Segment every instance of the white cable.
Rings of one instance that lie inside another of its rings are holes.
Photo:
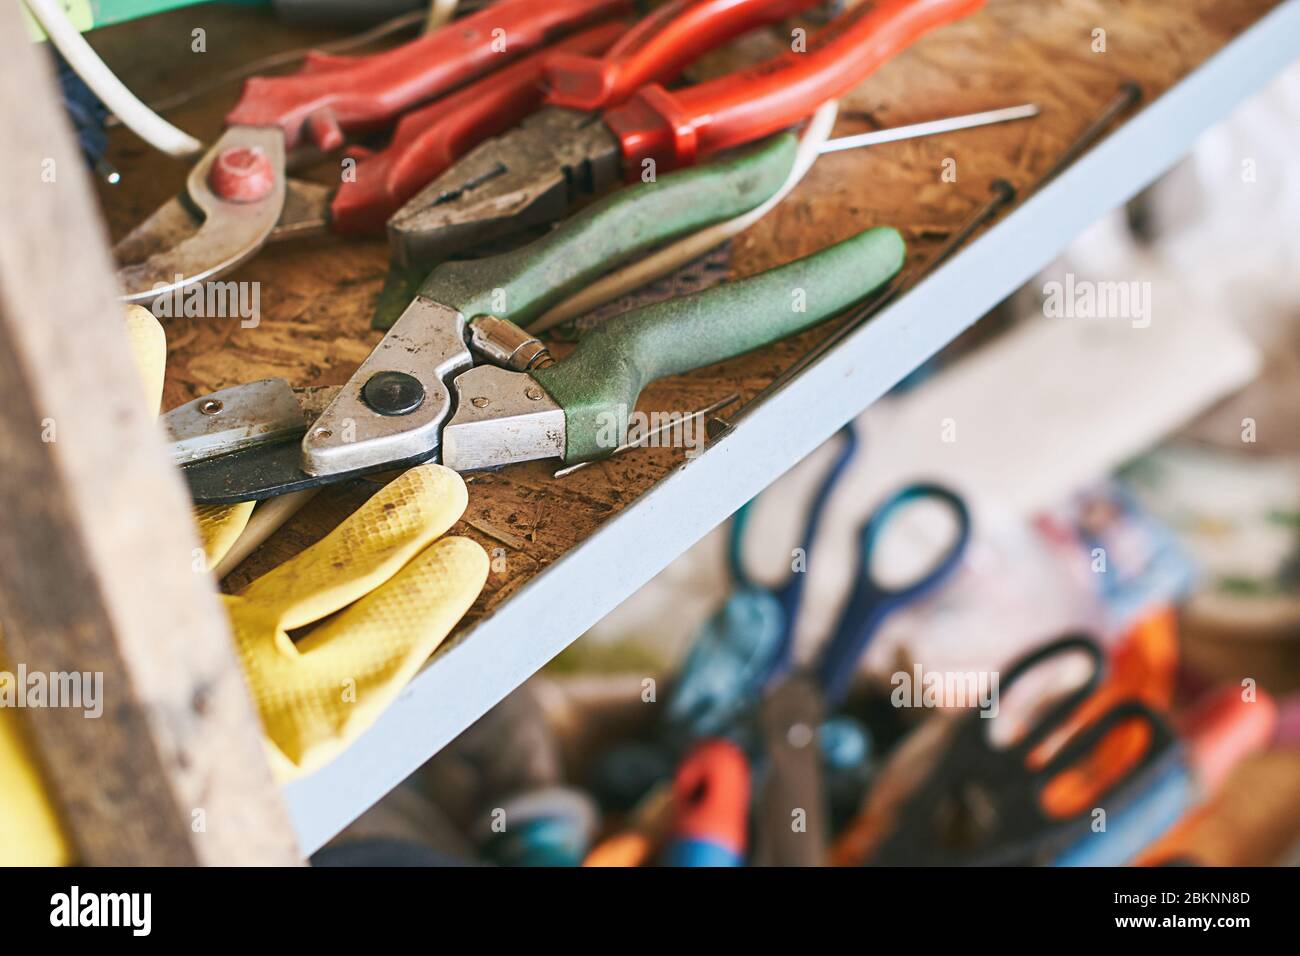
[[[732,219],[706,228],[606,276],[552,308],[527,327],[530,333],[539,333],[587,312],[649,282],[667,275],[758,221],[785,198],[802,179],[816,160],[833,127],[838,112],[838,102],[833,100],[824,104],[813,114],[800,140],[794,164],[785,182],[777,192],[760,206]]]
[[[131,93],[104,63],[72,24],[57,0],[24,0],[29,9],[68,64],[105,105],[122,123],[155,148],[173,156],[189,156],[203,151],[203,144],[166,121]]]

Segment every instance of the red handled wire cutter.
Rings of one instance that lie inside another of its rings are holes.
[[[633,0],[504,0],[394,49],[359,58],[313,53],[299,72],[289,76],[251,79],[227,119],[225,132],[190,171],[184,192],[161,207],[115,246],[121,288],[127,301],[146,302],[180,287],[220,276],[253,256],[265,242],[327,227],[344,234],[379,229],[385,217],[413,192],[477,142],[507,129],[538,105],[544,52],[598,55],[625,31],[622,22],[607,22],[631,11]],[[386,154],[357,163],[370,165],[364,179],[343,183],[339,190],[286,177],[286,160],[290,151],[309,142],[327,153],[341,147],[347,135],[382,129],[411,108],[431,101],[431,105],[407,118]],[[438,150],[425,150],[431,138],[442,144]]]

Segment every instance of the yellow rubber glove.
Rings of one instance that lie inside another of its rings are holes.
[[[477,543],[464,537],[441,537],[462,514],[468,501],[464,481],[458,474],[437,464],[413,468],[383,488],[325,538],[261,577],[236,596],[223,596],[232,622],[238,653],[263,723],[273,767],[282,781],[320,768],[366,729],[400,692],[473,603],[487,579],[489,557]],[[287,634],[329,618],[295,643]]]
[[[146,406],[155,413],[160,409],[164,383],[166,356],[166,342],[164,330],[150,311],[138,305],[128,305],[125,309],[125,324],[132,353],[143,386]],[[255,502],[226,506],[201,506],[194,509],[196,524],[207,560],[207,569],[211,570],[222,555],[230,549],[247,524]]]
[[[489,560],[480,546],[466,538],[448,538],[433,544],[464,512],[468,495],[461,476],[438,465],[413,469],[389,485],[323,540],[253,583],[238,597],[225,597],[243,667],[264,725],[273,767],[282,780],[321,766],[364,730],[405,686],[468,609],[485,583]],[[128,333],[151,408],[161,404],[166,345],[162,329],[149,311],[131,306],[127,316]],[[197,507],[194,515],[209,570],[231,549],[249,521],[254,502],[233,505]],[[321,620],[352,604],[348,610],[294,644],[285,633]]]

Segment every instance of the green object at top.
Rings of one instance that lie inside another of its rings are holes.
[[[132,20],[178,8],[203,3],[208,0],[60,0],[64,9],[74,27],[81,32]],[[36,19],[23,7],[32,40],[41,41],[47,38]],[[271,0],[226,0],[231,3],[242,6],[269,6]]]

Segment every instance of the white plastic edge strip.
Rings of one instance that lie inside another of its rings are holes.
[[[822,146],[828,139],[838,113],[838,101],[832,100],[822,105],[810,119],[800,140],[794,164],[785,182],[777,192],[761,205],[735,218],[706,228],[672,244],[645,258],[607,275],[549,310],[528,326],[529,333],[537,334],[587,312],[649,282],[665,276],[757,222],[786,197],[804,177],[818,157]]]
[[[122,123],[155,148],[170,155],[182,157],[202,152],[202,143],[166,121],[136,97],[103,62],[98,55],[72,24],[57,0],[23,0],[69,65]]]

